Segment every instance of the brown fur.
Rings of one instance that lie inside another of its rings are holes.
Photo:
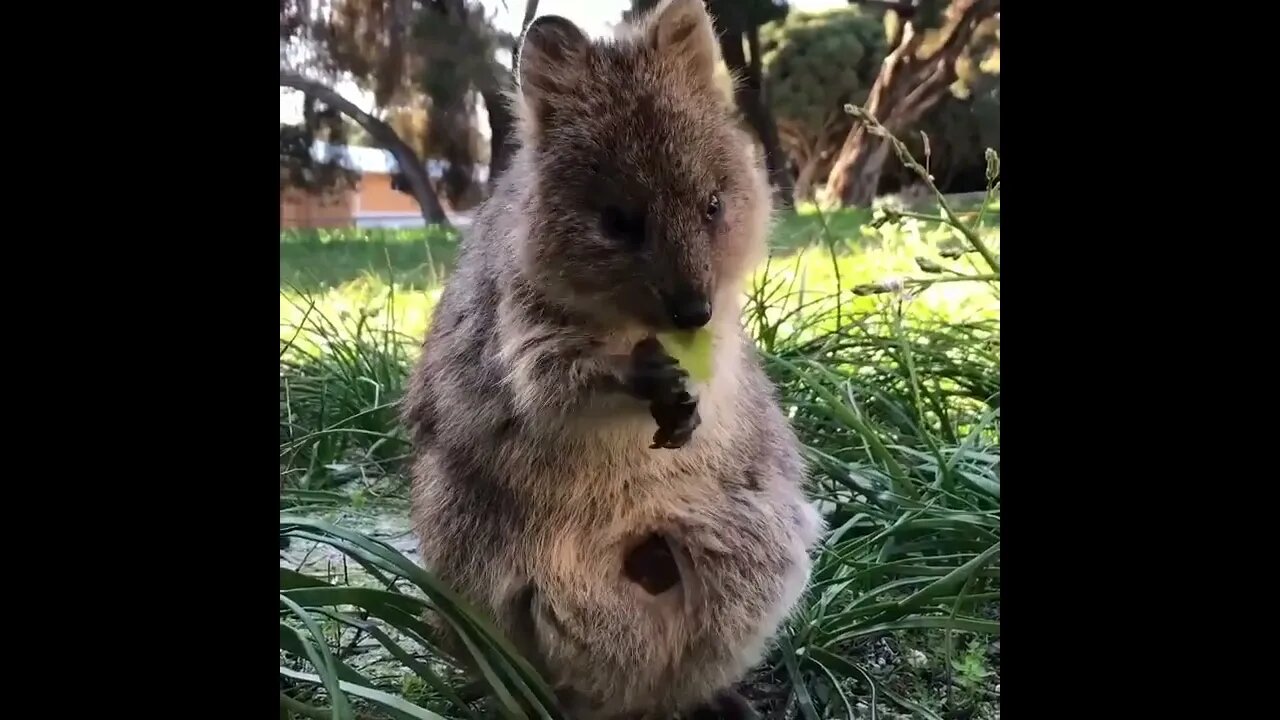
[[[565,19],[541,17],[529,29],[519,61],[520,151],[481,210],[437,309],[403,409],[415,443],[413,513],[425,561],[437,575],[491,615],[553,685],[573,718],[669,717],[705,706],[762,658],[767,642],[802,594],[822,522],[802,493],[803,467],[796,440],[738,322],[744,277],[763,253],[770,209],[763,165],[714,83],[718,51],[709,19],[698,0],[668,0],[614,40],[592,42]],[[655,424],[644,403],[626,393],[629,351],[642,339],[671,328],[670,299],[691,294],[711,299],[716,375],[696,392],[700,423],[681,449],[649,449]],[[720,212],[708,213],[711,193],[718,193]]]

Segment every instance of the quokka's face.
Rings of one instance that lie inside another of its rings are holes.
[[[726,299],[741,291],[741,279],[762,253],[770,207],[763,169],[748,136],[739,129],[731,106],[713,79],[718,52],[710,22],[699,0],[675,0],[661,4],[631,35],[612,42],[593,43],[566,19],[542,17],[529,30],[520,60],[522,133],[533,151],[537,206],[524,256],[537,279],[565,301],[607,322],[637,323],[653,330],[690,329],[706,325]]]

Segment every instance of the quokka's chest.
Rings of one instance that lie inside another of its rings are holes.
[[[717,428],[711,425],[700,427],[688,444],[678,449],[651,448],[657,425],[647,415],[623,420],[613,418],[597,423],[589,435],[564,434],[537,452],[537,463],[531,463],[521,456],[513,456],[505,464],[508,477],[522,477],[538,496],[558,507],[578,505],[616,507],[615,512],[624,514],[632,507],[671,498],[670,502],[711,501],[725,482],[745,473],[741,453],[730,453]]]

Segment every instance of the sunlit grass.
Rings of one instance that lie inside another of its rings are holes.
[[[425,247],[422,230],[382,233],[329,231],[322,241],[301,241],[291,238],[282,243],[280,312],[282,339],[288,336],[310,306],[326,317],[345,318],[371,312],[383,325],[389,313],[393,329],[410,337],[423,338],[448,269],[442,264],[432,273],[425,263],[426,251],[400,251],[405,264],[388,266],[389,247]],[[958,243],[956,231],[914,219],[876,229],[863,224],[871,216],[865,211],[848,211],[820,214],[810,206],[775,223],[771,254],[744,283],[743,294],[750,294],[758,287],[777,284],[786,288],[787,306],[779,296],[769,312],[777,316],[809,298],[836,296],[836,288],[919,274],[915,257],[936,257],[937,249]],[[911,312],[957,319],[998,314],[998,299],[984,286],[967,283],[949,283],[935,286],[911,303]],[[853,316],[874,311],[877,300],[845,293],[838,298]],[[435,240],[434,255],[452,257],[451,240]],[[962,271],[974,271],[975,258],[970,255],[949,264]],[[982,234],[999,249],[999,225],[991,223]]]

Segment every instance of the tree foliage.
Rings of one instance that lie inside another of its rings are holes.
[[[852,119],[842,110],[845,103],[863,104],[886,51],[884,31],[879,19],[853,7],[814,13],[792,13],[782,21],[768,24],[761,29],[762,57],[768,98],[776,119],[781,143],[800,173],[795,187],[797,197],[807,198],[815,175],[849,130]]]
[[[412,46],[419,57],[420,68],[415,79],[416,85],[429,99],[426,143],[430,155],[445,162],[443,190],[453,205],[470,204],[476,201],[478,188],[474,182],[477,163],[489,160],[490,151],[478,130],[477,100],[488,87],[505,87],[510,73],[496,62],[495,56],[500,38],[487,19],[482,5],[461,0],[441,0],[428,3],[415,19],[412,32]]]
[[[347,70],[363,77],[377,91],[381,108],[385,99],[399,126],[415,127],[414,140],[426,156],[444,161],[443,192],[455,206],[469,204],[478,199],[474,181],[477,164],[489,162],[491,178],[507,165],[512,121],[503,95],[512,85],[511,71],[496,60],[497,49],[511,46],[515,39],[494,27],[483,4],[466,0],[428,0],[411,4],[402,0],[340,0],[354,19],[336,25],[340,33],[330,39],[340,59],[347,59]],[[478,128],[477,99],[483,97],[489,117],[490,139],[487,147]]]
[[[766,83],[771,104],[779,121],[802,125],[807,129],[819,127],[828,122],[831,112],[840,111],[846,101],[861,104],[865,98],[885,53],[884,32],[878,19],[864,14],[859,8],[851,7],[816,13],[793,13],[780,23],[772,23],[764,27],[761,34]]]
[[[501,95],[510,85],[510,72],[495,59],[497,48],[512,43],[512,38],[494,29],[482,4],[462,0],[331,0],[317,14],[310,0],[281,0],[282,67],[334,85],[341,76],[373,95],[377,119],[388,124],[421,159],[431,158],[443,160],[444,174],[439,188],[455,207],[478,200],[475,180],[477,163],[504,161],[492,151],[502,148],[511,123]],[[477,98],[483,96],[489,108],[492,141],[486,145],[478,127]],[[286,62],[285,43],[304,46],[305,68]]]
[[[291,189],[300,190],[313,194],[320,194],[354,188],[359,179],[359,173],[347,168],[336,158],[316,158],[313,151],[315,135],[307,130],[305,123],[294,125],[282,123],[280,127],[280,191]]]
[[[313,150],[317,140],[339,145],[346,141],[349,128],[339,112],[308,95],[303,102],[303,121],[295,124],[280,123],[280,188],[282,192],[288,189],[300,190],[313,194],[321,194],[353,188],[359,180],[359,173],[347,168],[335,158],[317,158]],[[280,54],[282,67],[305,63],[315,74],[332,75],[332,66],[314,53],[298,51],[313,39],[318,25],[312,20],[312,6],[309,0],[280,0]]]
[[[999,20],[1000,0],[910,0],[851,2],[890,9],[883,15],[889,51],[870,90],[865,110],[879,121],[889,133],[902,138],[912,133],[950,95],[970,96],[984,66],[998,65]],[[887,143],[871,135],[857,123],[846,138],[828,177],[828,192],[843,205],[867,206],[878,192],[889,155]]]
[[[355,188],[361,174],[346,167],[334,156],[317,158],[314,144],[319,140],[332,145],[342,145],[348,140],[350,126],[339,112],[314,96],[303,93],[303,122],[295,124],[280,123],[280,190],[290,189],[301,190],[313,194],[322,194]],[[331,84],[339,71],[339,67],[328,51],[325,41],[328,26],[313,0],[280,0],[280,64],[282,70],[304,70],[310,76]]]

